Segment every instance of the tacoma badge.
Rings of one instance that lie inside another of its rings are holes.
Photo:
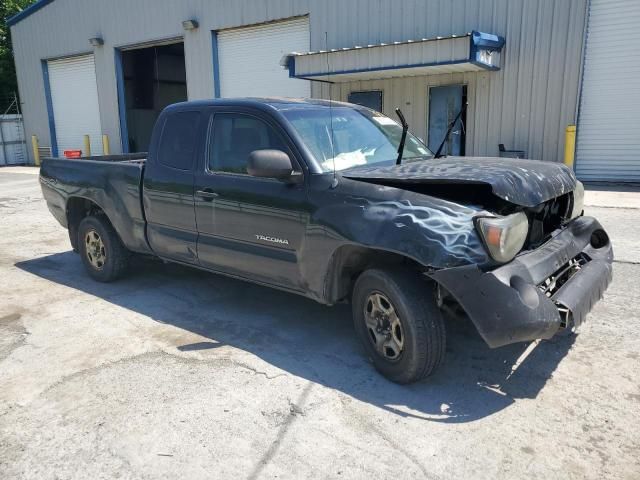
[[[272,243],[276,243],[284,245],[289,245],[289,244],[288,240],[257,234],[255,235],[258,240],[267,241]]]

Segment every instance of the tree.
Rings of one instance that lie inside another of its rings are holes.
[[[15,91],[17,94],[17,81],[11,40],[10,29],[6,24],[6,20],[13,15],[21,11],[33,2],[33,0],[0,0],[0,107],[1,109],[8,99],[12,98]]]

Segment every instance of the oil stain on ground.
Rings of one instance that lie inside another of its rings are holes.
[[[22,320],[22,314],[18,312],[14,312],[0,317],[0,361],[1,361],[8,357],[12,351],[21,345],[28,333],[25,329]]]

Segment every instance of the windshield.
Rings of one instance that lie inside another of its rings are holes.
[[[402,127],[395,121],[377,112],[346,107],[320,107],[316,108],[294,109],[282,112],[303,140],[324,171],[342,170],[357,166],[387,163],[395,164],[398,155],[397,151],[401,139]],[[434,156],[421,141],[408,132],[403,153],[403,159]]]

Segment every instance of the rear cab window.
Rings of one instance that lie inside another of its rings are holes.
[[[197,111],[184,111],[170,114],[166,119],[163,129],[159,145],[158,158],[159,163],[167,167],[178,170],[191,171],[193,167],[194,156],[197,146],[198,125],[201,113]]]

